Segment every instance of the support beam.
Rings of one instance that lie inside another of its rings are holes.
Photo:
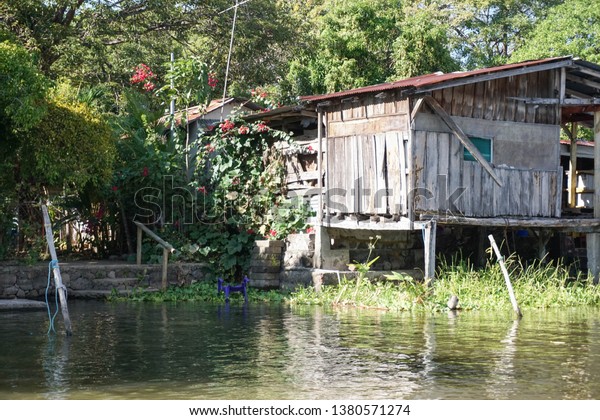
[[[315,236],[315,249],[313,261],[313,268],[321,268],[322,264],[322,249],[323,221],[323,166],[322,162],[323,158],[323,111],[321,107],[317,107],[317,129],[318,145],[317,149],[318,153],[317,158],[317,181],[318,191],[319,189],[318,198],[317,221]]]
[[[576,208],[576,202],[577,166],[577,130],[578,126],[576,122],[572,122],[572,128],[570,131],[569,136],[571,140],[570,151],[569,174],[569,198],[568,203],[570,208]]]
[[[443,121],[458,138],[464,146],[471,154],[483,167],[494,180],[498,186],[503,187],[503,185],[500,179],[490,164],[488,163],[468,137],[454,121],[452,118],[432,96],[426,96],[422,98]]]
[[[594,114],[594,218],[600,218],[600,111],[596,111]],[[598,284],[600,269],[600,233],[592,233],[587,235],[586,239],[587,245],[588,270],[594,279],[594,283]]]
[[[436,241],[436,230],[437,224],[435,220],[432,220],[424,226],[423,234],[424,246],[424,256],[425,262],[424,273],[425,283],[430,286],[432,285],[435,277],[435,263]]]
[[[68,309],[66,288],[63,284],[54,243],[54,239],[48,210],[46,205],[42,205],[43,217],[47,243],[52,260],[51,264],[53,271],[55,288],[59,297],[60,305],[67,337],[72,335],[72,327]]]

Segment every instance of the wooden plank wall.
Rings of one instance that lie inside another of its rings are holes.
[[[407,173],[406,144],[408,136],[406,132],[389,132],[378,134],[328,138],[327,167],[331,169],[326,174],[330,197],[327,205],[329,213],[376,215],[405,215],[407,211]]]
[[[382,98],[370,95],[357,99],[352,99],[332,105],[327,114],[327,164],[326,183],[329,193],[326,205],[329,213],[359,214],[368,215],[407,215],[407,195],[408,187],[407,174],[409,162],[406,156],[409,126],[408,121],[408,100],[401,98],[399,92],[389,91]]]
[[[492,80],[488,81],[432,91],[432,95],[450,115],[488,120],[507,121],[560,125],[560,110],[558,105],[539,105],[527,104],[509,99],[509,97],[523,97],[556,98],[560,89],[560,69],[557,69]]]
[[[459,140],[452,134],[416,130],[415,135],[416,156],[415,161],[415,177],[418,194],[415,198],[415,212],[444,213],[449,212],[464,216],[477,217],[519,216],[530,217],[560,217],[560,207],[556,204],[560,198],[561,169],[551,170],[519,169],[497,166],[495,170],[504,185],[500,188],[478,163],[464,160]],[[460,195],[460,188],[465,188]]]

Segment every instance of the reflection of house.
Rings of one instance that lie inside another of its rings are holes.
[[[550,229],[587,232],[589,268],[597,274],[600,269],[600,206],[594,208],[594,217],[583,218],[572,212],[567,213],[568,203],[563,197],[563,179],[566,161],[561,159],[560,127],[570,123],[596,125],[596,138],[600,141],[600,66],[565,56],[472,71],[447,74],[433,74],[341,92],[301,98],[318,112],[319,125],[324,128],[318,144],[328,157],[319,167],[319,175],[323,174],[323,205],[319,214],[321,238],[345,234],[349,231],[392,232],[423,230],[426,277],[433,276],[437,225],[524,228],[539,232]],[[327,266],[331,241],[317,239],[318,265]],[[595,197],[600,197],[600,177],[596,177],[594,184]],[[564,187],[573,192],[577,183],[565,182]]]

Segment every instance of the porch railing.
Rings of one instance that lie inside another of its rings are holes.
[[[136,264],[141,266],[142,256],[142,232],[144,232],[155,241],[163,248],[162,271],[161,285],[163,290],[167,289],[167,272],[169,255],[176,250],[172,245],[165,241],[147,227],[140,222],[134,221],[134,223],[137,227],[137,241]]]

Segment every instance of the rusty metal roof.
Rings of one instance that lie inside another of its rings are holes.
[[[361,94],[379,92],[390,90],[413,88],[415,91],[424,88],[435,88],[436,85],[451,81],[463,81],[466,85],[471,78],[488,74],[501,73],[510,70],[533,67],[543,65],[556,63],[556,67],[567,66],[572,64],[572,56],[565,56],[538,60],[534,60],[488,68],[474,70],[449,73],[435,73],[414,77],[393,82],[378,84],[334,93],[304,96],[299,99],[306,102],[325,101],[330,99],[347,97]],[[499,74],[498,77],[503,77]]]

